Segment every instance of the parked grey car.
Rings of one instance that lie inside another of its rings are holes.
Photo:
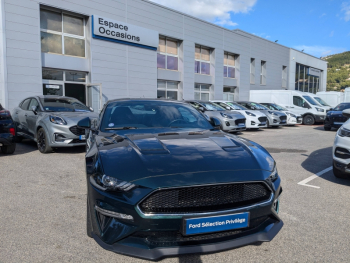
[[[93,110],[74,98],[59,96],[37,96],[24,99],[13,111],[12,115],[17,129],[17,138],[20,140],[24,138],[32,139],[37,142],[38,148],[41,153],[46,153],[51,152],[53,147],[66,147],[81,146],[86,144],[85,137],[85,130],[77,127],[78,121],[87,117],[94,119],[98,119],[98,114],[93,112]]]
[[[258,103],[246,101],[238,101],[235,103],[237,103],[249,109],[250,110],[254,110],[259,111],[263,113],[267,116],[267,127],[277,127],[282,125],[286,125],[287,121],[287,115],[284,113],[279,111],[273,110],[271,110],[262,105]]]
[[[185,101],[201,112],[208,118],[214,117],[221,122],[221,130],[226,131],[234,132],[241,131],[246,129],[246,123],[245,125],[246,120],[245,116],[238,112],[227,110],[211,102],[207,101],[195,100]]]

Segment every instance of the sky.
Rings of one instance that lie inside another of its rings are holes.
[[[350,0],[239,0],[150,0],[152,1],[219,25],[229,29],[240,29],[272,41],[278,40],[278,43],[297,49],[318,57],[339,53],[346,51],[350,51]]]

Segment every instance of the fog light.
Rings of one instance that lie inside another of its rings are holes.
[[[226,126],[230,126],[230,123],[227,121],[225,122]]]
[[[256,124],[255,121],[251,121],[251,125],[255,125]]]
[[[273,123],[277,123],[277,119],[276,121],[274,118]]]
[[[54,136],[55,134],[55,141],[58,142],[64,142],[66,138],[64,138],[66,137],[60,134],[55,133]]]
[[[103,209],[95,205],[95,210],[102,214],[106,216],[115,218],[119,219],[123,219],[133,221],[133,217],[130,215],[128,215],[120,213],[115,212],[108,210]]]

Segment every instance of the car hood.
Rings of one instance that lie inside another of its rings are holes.
[[[106,175],[147,187],[153,188],[162,187],[169,187],[198,184],[206,184],[222,182],[261,180],[265,180],[274,166],[274,161],[268,152],[259,145],[239,137],[225,134],[220,131],[190,132],[174,132],[172,129],[171,133],[127,133],[123,135],[100,133],[96,138],[96,143],[99,150],[99,156],[103,167],[103,171]]]
[[[342,117],[347,118],[342,115],[342,111],[328,111],[327,114],[328,116],[333,117]]]
[[[92,118],[98,118],[98,113],[92,112],[50,112],[49,115],[53,115],[62,117],[63,118],[67,121],[68,119],[74,122],[77,122],[82,119],[87,117]]]
[[[261,112],[267,115],[272,115],[268,112],[272,112],[279,116],[286,116],[286,114],[282,112],[275,110],[260,110]]]

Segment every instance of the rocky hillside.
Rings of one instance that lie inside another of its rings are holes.
[[[340,91],[340,90],[350,86],[350,51],[349,51],[338,54],[331,55],[323,58],[321,58],[329,62],[328,63],[327,90],[332,91],[337,90],[335,91]]]

